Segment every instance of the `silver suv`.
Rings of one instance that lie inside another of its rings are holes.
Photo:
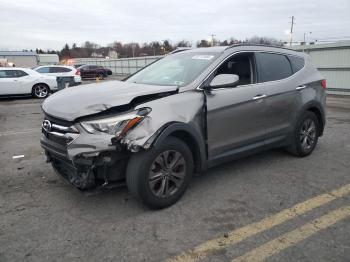
[[[109,187],[125,183],[132,194],[142,200],[144,204],[152,208],[163,208],[173,204],[183,195],[194,172],[198,173],[217,164],[263,150],[282,147],[297,156],[302,157],[309,155],[314,149],[325,127],[325,80],[311,63],[308,55],[287,49],[263,46],[235,45],[236,46],[192,49],[171,54],[146,67],[123,81],[113,81],[76,87],[61,91],[47,98],[41,106],[46,116],[42,126],[43,135],[41,142],[49,161],[55,170],[77,188],[82,189]]]

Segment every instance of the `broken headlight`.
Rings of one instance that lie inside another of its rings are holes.
[[[116,136],[118,138],[122,137],[131,129],[140,123],[144,118],[151,110],[148,108],[144,108],[144,109],[136,111],[131,112],[126,114],[104,118],[86,121],[82,121],[80,124],[86,131],[92,134],[98,133],[100,132],[105,133]]]

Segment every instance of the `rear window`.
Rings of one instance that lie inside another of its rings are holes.
[[[301,70],[304,66],[305,62],[303,58],[294,56],[289,56],[289,60],[290,60],[293,71],[293,73],[295,73]]]
[[[256,53],[256,57],[258,68],[258,82],[263,82],[279,80],[286,78],[292,75],[293,73],[291,65],[288,59],[285,55],[270,53]]]

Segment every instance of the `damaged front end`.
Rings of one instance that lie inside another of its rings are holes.
[[[92,93],[79,105],[73,103],[72,97],[71,105],[62,97],[54,95],[46,100],[42,107],[45,114],[45,119],[42,126],[43,137],[41,139],[41,144],[45,151],[47,158],[57,172],[77,188],[82,189],[88,189],[101,186],[113,186],[124,182],[128,161],[131,155],[141,150],[147,150],[153,146],[164,130],[175,123],[180,123],[189,127],[193,130],[193,136],[200,141],[204,141],[203,132],[204,121],[203,116],[204,96],[202,92],[192,91],[180,93],[176,87],[161,87],[153,88],[152,94],[147,93],[122,100],[127,103],[121,103],[122,98],[114,96],[119,105],[112,105],[111,101],[107,103],[99,104],[92,100],[87,103],[86,99],[91,99]],[[204,153],[204,145],[201,145],[201,153]],[[197,143],[193,148],[199,147]]]
[[[41,144],[45,151],[47,158],[57,172],[77,188],[82,189],[87,189],[119,182],[123,180],[128,159],[130,154],[125,145],[120,143],[125,134],[141,122],[147,115],[150,111],[149,107],[138,110],[119,114],[112,116],[107,116],[83,120],[76,123],[65,121],[48,116],[46,116],[42,126],[42,131],[44,135],[41,139]]]

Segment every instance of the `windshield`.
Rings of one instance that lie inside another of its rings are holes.
[[[170,55],[154,63],[132,76],[125,81],[134,83],[154,85],[174,86],[184,86],[190,83],[212,63],[215,59],[218,54],[214,53],[179,53]]]

